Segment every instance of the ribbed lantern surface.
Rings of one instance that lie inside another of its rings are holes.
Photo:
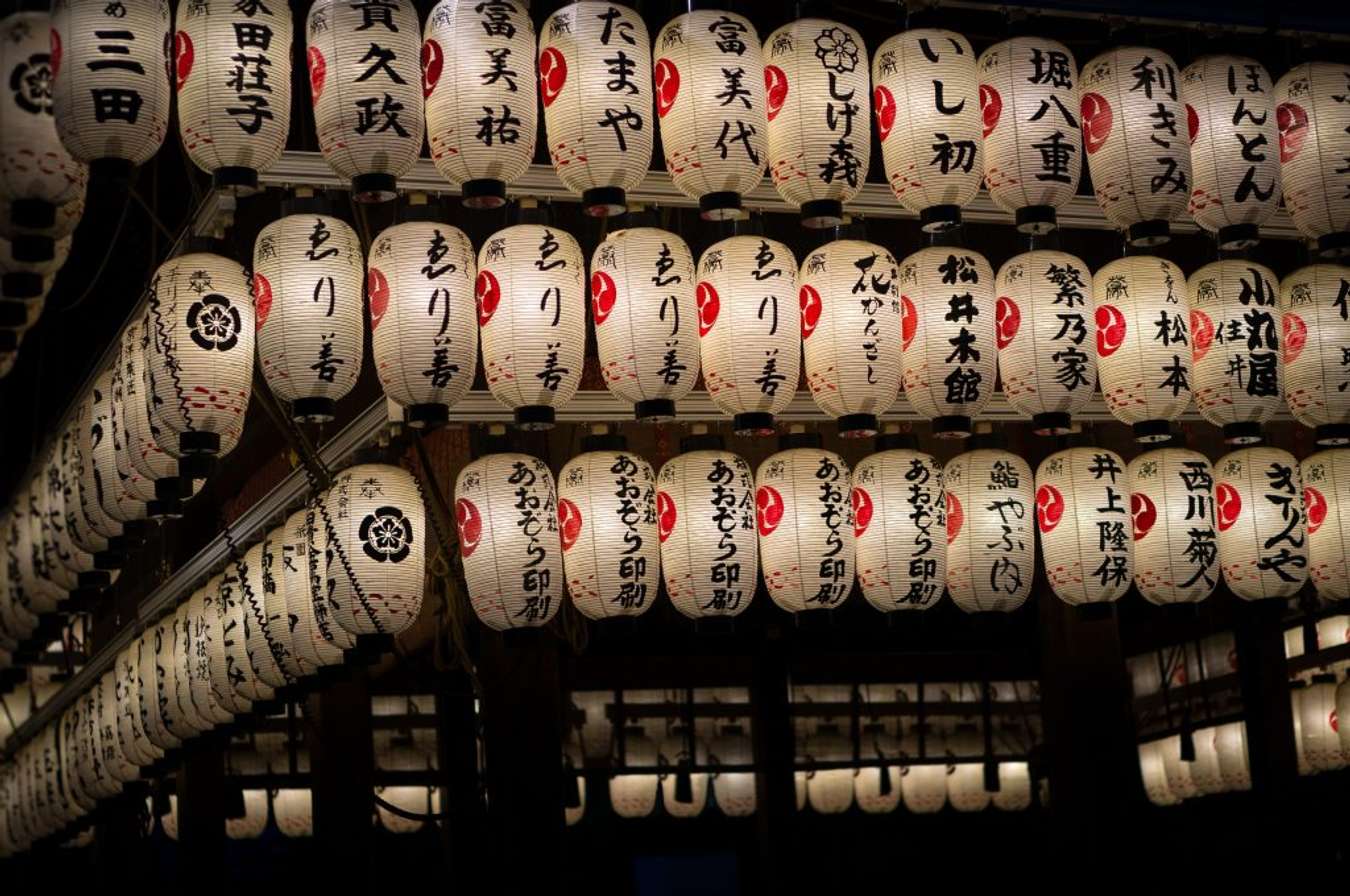
[[[116,469],[124,488],[135,498],[147,502],[147,513],[156,516],[163,515],[156,505],[150,503],[155,497],[156,481],[143,476],[133,463],[135,451],[134,438],[130,430],[132,412],[139,406],[147,409],[153,404],[146,398],[150,394],[143,381],[144,370],[142,344],[138,336],[139,327],[133,324],[124,330],[119,340],[118,351],[110,383],[111,397],[109,404],[109,432],[113,441]]]
[[[984,766],[980,758],[983,754],[982,733],[973,726],[958,725],[954,733],[945,740],[948,760],[946,781],[948,801],[957,812],[978,812],[988,808],[991,794],[985,790],[983,771]]]
[[[1219,578],[1213,469],[1205,455],[1183,448],[1163,448],[1143,453],[1130,462],[1127,469],[1134,542],[1134,580],[1142,597],[1154,604],[1188,603],[1203,600],[1212,592]]]
[[[941,757],[944,749],[942,737],[931,732],[926,734],[921,742],[918,732],[912,730],[902,740],[902,761],[901,784],[902,799],[907,810],[916,814],[927,814],[939,812],[946,805],[946,766],[942,764],[912,763],[904,760]]]
[[[224,724],[233,720],[232,702],[228,705],[218,699],[212,687],[211,672],[211,642],[219,633],[215,604],[219,592],[204,586],[193,594],[186,605],[187,647],[186,669],[189,697],[202,716],[217,724]]]
[[[771,455],[756,471],[756,516],[762,573],[768,593],[777,605],[792,613],[837,607],[847,599],[853,586],[855,554],[854,518],[850,496],[850,469],[841,456],[822,449],[794,448]]]
[[[241,700],[246,707],[252,702],[270,700],[274,694],[274,690],[260,678],[248,653],[248,608],[240,572],[242,559],[228,563],[218,582],[218,610],[221,635],[222,662],[218,665],[224,678],[222,684],[224,688],[232,689],[237,703]],[[213,663],[213,677],[216,673],[217,664]]]
[[[191,690],[190,658],[195,649],[189,616],[191,608],[192,597],[180,604],[174,614],[167,619],[172,640],[172,662],[171,677],[173,686],[171,704],[177,714],[194,733],[207,732],[217,724],[208,705],[200,708],[193,698]]]
[[[822,815],[834,815],[846,812],[853,805],[855,769],[850,768],[813,769],[806,773],[806,792],[807,802],[813,811]],[[820,763],[845,761],[852,758],[852,746],[836,724],[822,724],[806,741],[804,759]]]
[[[1328,164],[1328,159],[1341,163],[1350,155],[1350,103],[1346,103],[1346,82],[1350,75],[1350,64],[1311,61],[1293,67],[1280,78],[1274,89],[1275,113],[1279,131],[1280,174],[1285,204],[1295,225],[1304,236],[1317,240],[1319,250],[1340,257],[1350,252],[1350,172],[1344,164]]]
[[[1290,453],[1276,448],[1258,447],[1236,450],[1216,462],[1215,513],[1218,530],[1219,558],[1225,582],[1238,597],[1248,600],[1293,596],[1307,580],[1309,558],[1305,528],[1302,488],[1299,464]]]
[[[231,564],[239,583],[239,593],[242,604],[241,625],[245,655],[255,675],[265,684],[274,688],[283,687],[291,682],[286,667],[289,660],[289,651],[285,639],[285,620],[273,617],[269,610],[276,605],[277,576],[276,545],[265,535],[263,540],[249,548],[240,559]]]
[[[1350,266],[1317,264],[1302,268],[1285,277],[1279,286],[1282,336],[1282,384],[1285,401],[1295,418],[1304,425],[1316,428],[1316,441],[1322,445],[1350,445]]]
[[[1350,600],[1350,568],[1346,565],[1350,554],[1350,449],[1341,448],[1318,452],[1300,463],[1308,547],[1309,573],[1320,597],[1325,600]]]
[[[739,771],[718,771],[712,779],[714,798],[720,811],[728,817],[743,817],[754,814],[756,806],[755,780],[753,772]],[[720,733],[709,745],[709,758],[711,763],[718,766],[749,765],[753,763],[752,745],[744,726],[732,723],[721,728]]]
[[[856,569],[864,597],[881,612],[912,609],[926,609],[941,600],[947,569],[947,540],[946,507],[941,468],[933,457],[914,450],[894,449],[871,454],[853,469],[851,498],[856,544]]]
[[[610,801],[616,815],[625,819],[648,817],[654,810],[658,796],[659,775],[655,773],[642,774],[620,774],[611,777],[609,783]],[[659,751],[656,743],[649,738],[641,727],[633,726],[623,732],[625,768],[656,769],[659,758]]]
[[[291,515],[286,522],[282,552],[283,564],[281,586],[284,590],[288,616],[295,620],[293,631],[293,645],[298,658],[312,668],[341,664],[345,650],[355,645],[354,637],[337,623],[326,590],[326,546],[329,541],[318,506],[321,500],[310,500],[307,506]]]
[[[138,650],[139,676],[138,700],[142,717],[142,726],[146,736],[156,747],[167,752],[181,746],[182,740],[169,730],[167,717],[168,701],[163,685],[163,676],[172,675],[171,669],[162,660],[164,642],[158,625],[150,625],[141,638]]]
[[[235,714],[249,712],[252,699],[236,691],[235,682],[242,681],[243,669],[237,668],[234,648],[238,646],[242,631],[235,604],[242,599],[239,595],[233,568],[228,565],[225,571],[208,580],[203,596],[203,621],[204,631],[199,634],[199,643],[204,644],[208,654],[208,670],[212,700]],[[227,590],[224,584],[227,574],[233,580]],[[199,682],[197,693],[201,693]]]
[[[1036,511],[1044,568],[1056,595],[1071,605],[1115,601],[1125,594],[1132,582],[1131,498],[1126,466],[1119,456],[1108,450],[1097,448],[1074,448],[1052,454],[1038,467],[1036,478]]]
[[[133,495],[119,474],[116,462],[117,442],[115,438],[112,418],[113,408],[113,370],[106,370],[95,379],[90,397],[89,416],[90,451],[86,458],[86,471],[89,477],[82,477],[82,485],[100,505],[107,518],[123,523],[145,519],[147,512],[145,502]]]

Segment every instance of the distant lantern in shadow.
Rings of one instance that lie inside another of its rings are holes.
[[[850,596],[854,581],[855,539],[849,466],[839,455],[822,449],[794,448],[769,456],[756,471],[756,517],[762,573],[768,594],[779,607],[791,613],[836,608]]]
[[[751,771],[719,771],[714,773],[711,783],[715,802],[722,813],[729,817],[741,817],[752,815],[756,809],[755,774]],[[753,764],[753,755],[750,739],[743,724],[735,723],[721,726],[718,735],[709,746],[709,762],[715,766],[749,766]]]
[[[895,810],[901,799],[901,770],[899,764],[900,749],[898,741],[879,723],[870,723],[862,726],[860,733],[860,758],[879,764],[860,767],[854,782],[855,798],[859,808],[867,814],[885,814]]]
[[[1219,578],[1213,468],[1204,454],[1182,448],[1162,448],[1144,453],[1130,462],[1127,469],[1132,524],[1134,581],[1142,597],[1154,604],[1193,603],[1206,599],[1214,589]]]
[[[1329,446],[1350,444],[1350,266],[1318,264],[1304,267],[1285,277],[1280,284],[1280,298],[1282,349],[1282,390],[1285,401],[1295,418],[1304,425],[1314,428],[1317,444]]]
[[[705,771],[692,771],[692,765],[708,766],[707,745],[695,734],[689,734],[683,723],[672,726],[660,745],[658,761],[663,770],[659,780],[663,805],[667,814],[676,818],[693,818],[702,814],[707,802],[709,783],[709,773]],[[685,778],[688,783],[685,791]]]
[[[806,771],[806,799],[812,810],[821,815],[837,815],[848,811],[853,806],[855,767],[810,769]],[[837,724],[826,723],[819,725],[806,741],[805,752],[801,758],[810,763],[825,763],[834,764],[848,762],[853,756],[852,746]]]
[[[1320,253],[1337,258],[1350,254],[1350,186],[1344,166],[1326,164],[1328,159],[1343,162],[1350,154],[1350,105],[1345,104],[1345,86],[1350,74],[1350,64],[1328,62],[1310,62],[1294,66],[1280,78],[1274,89],[1275,114],[1279,131],[1280,172],[1286,208],[1301,234],[1315,242]]]
[[[982,733],[977,726],[958,724],[952,735],[946,739],[946,753],[948,760],[946,781],[948,802],[956,811],[965,813],[983,811],[990,805],[991,795],[985,788],[984,763],[984,749]]]
[[[1041,463],[1036,474],[1036,512],[1044,569],[1055,595],[1072,606],[1114,602],[1128,591],[1133,581],[1133,543],[1131,525],[1131,496],[1125,462],[1113,452],[1098,448],[1072,448],[1052,454]]]
[[[660,777],[655,770],[659,761],[659,748],[640,726],[627,726],[622,733],[623,743],[622,764],[616,763],[616,770],[621,772],[625,769],[652,769],[641,773],[620,773],[611,776],[609,782],[610,803],[616,815],[624,819],[643,818],[651,815],[655,808],[658,792]]]
[[[1219,560],[1225,582],[1238,597],[1248,600],[1291,597],[1300,591],[1309,574],[1302,488],[1299,464],[1290,453],[1277,448],[1245,448],[1225,455],[1216,462],[1215,513],[1218,531]]]

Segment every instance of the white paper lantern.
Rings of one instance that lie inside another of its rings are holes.
[[[285,687],[292,680],[286,667],[290,665],[290,653],[285,636],[286,620],[277,613],[278,600],[276,544],[265,536],[263,541],[254,545],[228,565],[238,580],[238,593],[242,606],[240,635],[243,641],[244,654],[253,673],[264,684],[273,688]]]
[[[964,438],[970,434],[973,418],[981,413],[993,395],[997,366],[995,346],[996,321],[993,271],[982,255],[962,248],[924,248],[903,260],[900,269],[902,332],[903,389],[915,411],[931,421],[936,438]]]
[[[550,156],[555,170],[567,189],[580,196],[585,213],[595,216],[617,215],[625,210],[627,193],[643,181],[651,160],[655,128],[650,37],[641,15],[627,6],[596,0],[584,0],[564,6],[545,20],[539,35],[539,87]]]
[[[231,840],[254,840],[259,838],[266,828],[268,817],[268,794],[265,789],[245,788],[242,792],[244,815],[240,817],[225,817],[225,830],[227,838]]]
[[[1150,803],[1159,806],[1170,806],[1180,802],[1180,798],[1173,794],[1168,783],[1159,741],[1139,744],[1139,754],[1140,768],[1146,795]]]
[[[1116,601],[1128,591],[1132,580],[1131,495],[1124,462],[1112,451],[1096,448],[1074,448],[1052,454],[1041,463],[1036,473],[1036,509],[1044,567],[1055,594],[1070,605]]]
[[[19,582],[21,594],[31,612],[40,615],[52,612],[66,596],[64,592],[51,576],[49,557],[41,536],[41,515],[37,502],[38,483],[35,478],[19,488],[15,503],[11,508],[11,521],[16,531],[11,537],[14,543],[13,554],[18,561],[11,569],[11,580]]]
[[[902,797],[906,810],[916,814],[929,814],[939,812],[947,803],[947,789],[946,784],[947,770],[945,765],[929,762],[921,763],[910,760],[940,758],[945,752],[943,738],[932,732],[925,732],[922,741],[922,750],[918,730],[912,730],[902,739],[901,756],[902,763],[901,780]]]
[[[71,529],[74,536],[86,539],[76,543],[85,550],[98,551],[110,549],[119,542],[124,531],[121,522],[110,517],[103,509],[101,499],[102,473],[95,463],[95,449],[105,437],[108,425],[105,399],[96,380],[94,387],[77,405],[73,424],[74,470],[77,477],[77,500],[85,526]]]
[[[93,3],[76,0],[58,0],[53,4],[51,22],[51,60],[53,108],[57,132],[66,148],[77,160],[90,163],[105,160],[127,180],[131,167],[145,163],[159,150],[168,128],[172,98],[169,81],[170,11],[168,0],[147,0],[135,3]]]
[[[712,780],[713,792],[716,803],[721,812],[728,817],[745,817],[753,814],[756,809],[756,785],[754,773],[749,771],[717,771]],[[718,736],[714,739],[709,748],[709,761],[716,766],[750,766],[753,762],[753,753],[750,739],[743,724],[730,724],[722,727]]]
[[[806,799],[812,810],[820,815],[835,815],[847,812],[854,800],[854,768],[826,768],[806,771]],[[853,755],[852,746],[837,724],[821,724],[807,740],[803,757],[806,762],[831,763],[851,760]]]
[[[116,733],[116,719],[119,709],[116,693],[115,676],[112,671],[107,671],[100,678],[98,682],[92,689],[95,711],[95,722],[97,733],[97,745],[102,763],[107,773],[117,785],[116,789],[120,791],[121,785],[139,779],[139,770],[122,751]]]
[[[609,780],[609,794],[611,806],[618,817],[627,819],[648,817],[654,810],[659,789],[659,775],[654,773],[623,773],[614,775]],[[640,726],[630,726],[625,728],[623,736],[622,768],[654,768],[658,765],[659,753],[657,745],[648,737]]]
[[[335,477],[320,512],[329,541],[326,550],[326,594],[340,626],[353,635],[398,635],[417,619],[422,605],[425,556],[428,545],[425,508],[420,486],[412,474],[399,467],[382,464],[363,464],[347,468]]]
[[[418,72],[420,28],[416,7],[410,0],[381,0],[373,3],[342,0],[314,0],[307,17],[307,58],[313,111],[319,147],[327,162],[340,177],[351,179],[353,196],[359,202],[382,202],[396,197],[397,178],[410,173],[423,144],[424,119]]]
[[[837,421],[840,434],[847,437],[872,436],[878,431],[878,415],[886,412],[896,400],[901,378],[902,315],[896,260],[880,245],[854,240],[835,240],[807,257],[801,268],[799,298],[806,381],[818,406]]]
[[[756,473],[756,515],[763,578],[769,594],[776,604],[791,613],[838,607],[850,596],[854,578],[855,542],[849,465],[838,454],[820,449],[796,448],[776,453],[762,463]]]
[[[1272,80],[1263,66],[1251,58],[1229,55],[1207,55],[1195,61],[1180,73],[1180,94],[1186,110],[1193,178],[1188,210],[1198,225],[1217,236],[1221,249],[1244,249],[1259,242],[1259,227],[1275,213],[1280,201],[1278,146],[1279,135]]]
[[[181,739],[168,730],[166,712],[168,702],[161,683],[161,668],[164,675],[171,674],[171,670],[160,665],[157,644],[163,645],[158,625],[150,625],[138,640],[137,649],[138,674],[137,679],[137,697],[143,732],[152,745],[165,752],[176,749],[182,744]]]
[[[862,727],[860,757],[866,760],[883,761],[882,765],[860,767],[854,782],[855,798],[859,808],[867,814],[884,814],[893,811],[899,804],[901,797],[901,769],[899,765],[899,742],[879,724]]]
[[[277,828],[283,836],[292,839],[313,836],[313,826],[312,792],[306,788],[280,788],[272,796],[272,811]]]
[[[1097,376],[1097,353],[1093,337],[1094,319],[1091,271],[1077,256],[1051,250],[1034,250],[1011,258],[998,271],[997,333],[999,372],[1004,394],[1015,409],[1032,417],[1032,425],[1038,435],[1061,435],[1070,431],[1072,415],[1083,410],[1092,398]]]
[[[1220,771],[1226,789],[1230,791],[1245,791],[1251,789],[1251,782],[1248,761],[1245,722],[1239,721],[1224,724],[1216,728],[1214,743],[1219,759]]]
[[[137,451],[136,438],[131,431],[133,411],[143,410],[146,421],[153,412],[152,392],[144,382],[144,365],[143,340],[138,336],[145,328],[133,324],[123,330],[110,383],[111,395],[108,405],[108,431],[112,440],[115,468],[123,489],[135,500],[145,502],[147,515],[154,517],[179,515],[182,484],[176,480],[177,468],[166,472],[170,479],[161,487],[156,479],[143,476],[134,462]],[[138,419],[139,437],[150,427]],[[157,489],[164,489],[165,500],[157,500]],[[164,431],[156,427],[153,435],[163,435]]]
[[[707,748],[701,739],[694,737],[694,749],[691,756],[685,726],[676,724],[667,734],[659,747],[658,764],[665,770],[660,777],[660,788],[663,805],[668,815],[675,818],[694,818],[701,814],[707,803],[709,776],[707,772],[686,771],[690,784],[689,801],[680,801],[680,766],[693,764],[706,766],[708,762]]]
[[[472,386],[478,359],[478,331],[474,307],[476,260],[471,242],[460,229],[433,221],[412,221],[386,228],[373,242],[366,273],[373,359],[386,396],[405,407],[408,421],[414,427],[448,420],[447,408],[461,401]]]
[[[1208,597],[1218,581],[1218,550],[1214,512],[1215,506],[1213,469],[1203,454],[1182,448],[1162,448],[1140,455],[1130,462],[1127,469],[1134,544],[1134,580],[1142,596],[1152,604],[1195,603]],[[1216,669],[1212,674],[1224,674]]]
[[[1284,278],[1280,285],[1280,304],[1283,342],[1282,365],[1283,394],[1288,407],[1298,421],[1316,429],[1316,441],[1322,445],[1350,445],[1350,339],[1350,266],[1319,264],[1302,268]]]
[[[953,457],[944,467],[941,481],[945,490],[946,552],[946,584],[953,601],[965,612],[997,611],[1010,612],[1023,605],[1031,592],[1035,571],[1035,541],[1033,531],[1033,512],[1036,501],[1031,469],[1023,459],[1004,450],[979,449]]]
[[[461,557],[470,601],[480,620],[495,630],[546,625],[556,613],[563,594],[562,552],[554,480],[546,464],[536,458],[516,453],[489,454],[468,464],[459,474],[455,489],[455,509]]]
[[[991,801],[994,807],[1002,811],[1023,811],[1031,807],[1031,782],[1029,766],[1027,762],[1012,762],[1004,761],[998,763],[998,770],[1000,789],[991,794]]]
[[[89,412],[90,452],[92,463],[87,463],[90,478],[88,486],[107,517],[124,524],[144,520],[147,515],[146,502],[131,491],[133,483],[121,476],[116,461],[116,454],[120,447],[112,417],[114,409],[115,371],[107,369],[95,379],[90,398]]]
[[[355,645],[355,638],[336,622],[333,608],[326,592],[326,548],[328,536],[317,506],[323,501],[321,497],[288,517],[282,549],[282,569],[281,586],[284,590],[288,616],[295,621],[292,630],[295,653],[305,666],[315,669],[343,663],[344,651]]]
[[[233,702],[226,703],[218,698],[212,684],[211,671],[212,649],[211,641],[218,637],[218,614],[216,610],[218,591],[204,585],[194,593],[185,605],[186,646],[187,652],[185,671],[189,699],[203,718],[214,725],[226,724],[234,719]]]
[[[1336,714],[1337,720],[1336,729],[1339,739],[1343,756],[1350,757],[1350,724],[1340,725],[1340,719],[1350,719],[1350,678],[1336,687]]]
[[[476,295],[485,377],[493,396],[515,411],[517,425],[529,429],[552,427],[556,409],[571,401],[580,382],[585,352],[585,262],[575,238],[558,228],[536,224],[521,224],[501,230],[489,237],[479,254]]]
[[[247,622],[248,609],[240,576],[240,558],[226,563],[224,571],[216,582],[218,598],[219,645],[217,654],[212,657],[212,679],[220,691],[232,691],[237,712],[247,711],[252,703],[270,700],[274,695],[274,689],[259,677],[248,655],[247,646],[248,633]]]
[[[1290,453],[1279,449],[1260,447],[1237,450],[1221,458],[1215,465],[1216,476],[1215,499],[1219,555],[1224,580],[1236,595],[1247,600],[1295,596],[1308,577],[1308,553],[1303,516],[1304,511],[1299,464]]]
[[[196,649],[190,615],[193,601],[198,596],[195,592],[192,597],[180,604],[173,615],[166,618],[172,643],[171,694],[171,704],[175,709],[176,713],[195,734],[209,731],[218,724],[211,711],[211,706],[199,707],[193,698],[192,691],[191,665]]]
[[[134,641],[118,655],[116,662],[116,697],[118,704],[117,731],[120,745],[125,756],[137,765],[143,767],[151,765],[164,754],[150,742],[143,729],[139,697],[140,684],[139,641]]]
[[[978,812],[988,808],[992,795],[985,789],[984,776],[984,764],[980,757],[985,753],[981,734],[974,726],[958,725],[954,733],[946,741],[948,760],[946,782],[948,801],[957,812]]]
[[[1311,685],[1302,690],[1297,705],[1300,715],[1303,753],[1313,772],[1338,770],[1347,766],[1347,760],[1341,751],[1341,743],[1338,731],[1339,723],[1336,709],[1337,687],[1333,674],[1316,675]]]
[[[992,200],[1002,209],[1014,213],[1018,231],[1042,235],[1056,228],[1056,211],[1075,196],[1082,169],[1081,130],[1077,110],[1077,66],[1071,51],[1060,42],[1037,36],[1018,36],[992,45],[980,55],[977,65],[979,76],[979,96],[983,122],[984,176]]]
[[[1162,759],[1164,775],[1168,788],[1172,794],[1182,800],[1193,798],[1200,794],[1191,775],[1192,763],[1182,759],[1180,735],[1173,735],[1158,741],[1158,751]]]
[[[239,676],[234,674],[230,648],[240,636],[239,623],[226,613],[223,597],[228,597],[232,601],[241,600],[233,584],[228,594],[221,594],[225,574],[217,574],[208,581],[202,595],[203,599],[202,613],[196,638],[198,645],[206,650],[206,681],[202,681],[200,665],[192,683],[194,699],[213,703],[233,714],[241,714],[249,711],[252,701],[236,691],[233,682]],[[227,567],[227,571],[233,576],[233,570]]]
[[[341,220],[321,214],[295,214],[270,223],[259,233],[253,253],[253,281],[258,359],[267,385],[279,399],[290,402],[297,421],[326,422],[334,418],[336,401],[346,395],[355,383],[362,365],[363,340],[362,305],[363,254],[360,241],[351,227]]]
[[[1319,252],[1340,257],[1350,252],[1350,198],[1344,162],[1350,151],[1350,104],[1345,103],[1345,86],[1350,69],[1345,63],[1311,62],[1294,66],[1275,84],[1274,97],[1279,134],[1280,168],[1285,204],[1298,230],[1308,238],[1317,240]]]
[[[65,491],[60,454],[61,445],[59,440],[52,445],[46,462],[40,472],[39,507],[45,521],[45,539],[51,549],[51,562],[59,568],[59,577],[72,588],[87,591],[98,591],[112,584],[108,573],[96,570],[93,555],[76,546],[66,524]]]
[[[179,134],[188,155],[197,166],[211,174],[216,187],[249,191],[257,188],[258,173],[271,167],[280,159],[290,127],[292,20],[289,4],[253,2],[215,4],[179,0],[174,45],[174,71],[178,103]]]
[[[858,31],[837,22],[809,17],[794,21],[773,32],[767,40],[764,72],[769,172],[780,195],[791,207],[800,208],[804,226],[815,228],[835,227],[843,223],[843,203],[851,201],[862,187],[869,166],[871,103],[866,45]]]
[[[675,17],[662,28],[655,41],[654,86],[666,166],[677,189],[698,202],[704,220],[731,220],[740,215],[742,196],[761,184],[767,162],[766,75],[761,42],[753,25],[747,18],[727,10],[694,10]]]
[[[1251,261],[1231,259],[1209,263],[1192,274],[1187,284],[1191,302],[1190,329],[1194,379],[1193,389],[1197,408],[1207,421],[1222,428],[1225,441],[1234,444],[1248,444],[1260,440],[1260,426],[1279,411],[1283,362],[1278,349],[1283,316],[1277,305],[1277,280],[1271,269]]]
[[[1181,217],[1191,193],[1191,158],[1186,111],[1179,95],[1178,70],[1172,58],[1157,48],[1117,47],[1084,64],[1079,79],[1079,99],[1084,147],[1097,201],[1109,221],[1126,232],[1128,241],[1135,246],[1155,246],[1170,240],[1170,220]]]
[[[180,742],[187,742],[211,726],[199,719],[189,696],[186,703],[179,701],[178,670],[183,664],[183,654],[178,645],[179,628],[175,614],[170,614],[151,627],[149,643],[153,650],[151,661],[155,677],[153,695],[157,705],[152,709],[168,736]]]
[[[880,612],[927,609],[941,599],[947,571],[947,522],[942,470],[933,457],[913,450],[891,449],[865,457],[853,470],[851,497],[856,543],[856,563],[860,587],[867,600]]]
[[[687,244],[678,235],[649,226],[614,231],[597,248],[591,260],[590,295],[600,369],[609,390],[623,401],[633,403],[638,420],[659,421],[675,417],[675,403],[690,393],[700,370],[699,345],[694,326],[699,320],[693,259]]]
[[[1305,459],[1300,465],[1307,533],[1308,567],[1312,581],[1323,600],[1350,600],[1350,567],[1346,566],[1350,553],[1350,449],[1341,448],[1320,452]]]
[[[507,186],[525,174],[533,158],[537,136],[536,75],[536,41],[527,3],[520,0],[480,3],[470,0],[441,0],[432,10],[426,22],[421,53],[423,94],[425,98],[427,134],[432,159],[441,175],[461,190],[466,207],[495,209],[505,203]],[[556,80],[561,73],[549,69],[549,78]]]
[[[17,643],[28,638],[37,628],[39,619],[24,588],[23,582],[19,574],[19,552],[18,527],[11,512],[7,511],[0,518],[0,537],[3,541],[3,552],[0,556],[0,620],[8,637]]]

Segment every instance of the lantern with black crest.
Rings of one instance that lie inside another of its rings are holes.
[[[1308,577],[1309,556],[1304,521],[1304,500],[1299,464],[1290,453],[1273,447],[1244,448],[1223,456],[1216,462],[1215,515],[1217,524],[1219,560],[1225,582],[1237,597],[1247,600],[1290,597],[1298,593]]]
[[[1045,571],[1055,595],[1072,606],[1113,602],[1130,590],[1133,574],[1133,542],[1131,534],[1131,500],[1125,464],[1116,453],[1100,448],[1072,448],[1050,455],[1039,466],[1036,476],[1036,513]]]
[[[854,578],[855,540],[848,465],[838,454],[818,448],[798,447],[781,451],[767,458],[756,471],[756,517],[762,573],[769,595],[780,607],[792,613],[838,607],[850,596]]]
[[[1274,89],[1275,113],[1279,131],[1280,176],[1286,208],[1299,232],[1315,242],[1320,254],[1341,258],[1350,253],[1350,167],[1328,163],[1328,159],[1340,163],[1350,156],[1350,105],[1345,100],[1346,85],[1350,75],[1350,65],[1343,62],[1309,62],[1294,66],[1280,78]]]
[[[1214,518],[1214,470],[1204,455],[1184,448],[1168,447],[1144,453],[1130,462],[1127,470],[1134,544],[1133,573],[1138,591],[1148,602],[1160,605],[1204,601],[1214,589],[1219,578],[1217,537]]]
[[[1350,444],[1350,339],[1350,267],[1343,265],[1315,264],[1298,270],[1284,278],[1280,285],[1280,302],[1282,338],[1282,390],[1285,402],[1296,419],[1305,426],[1314,427],[1317,444],[1327,446]]]

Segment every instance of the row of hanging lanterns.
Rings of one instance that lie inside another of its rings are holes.
[[[1170,806],[1195,797],[1252,789],[1245,721],[1237,721],[1187,732],[1193,748],[1193,758],[1186,759],[1181,734],[1139,744],[1139,763],[1145,794],[1150,803],[1159,806]]]
[[[1319,671],[1311,676],[1311,680],[1294,682],[1290,692],[1291,710],[1300,774],[1307,775],[1343,769],[1350,765],[1350,731],[1343,731],[1338,719],[1350,712],[1350,683],[1338,679],[1338,671]]]

